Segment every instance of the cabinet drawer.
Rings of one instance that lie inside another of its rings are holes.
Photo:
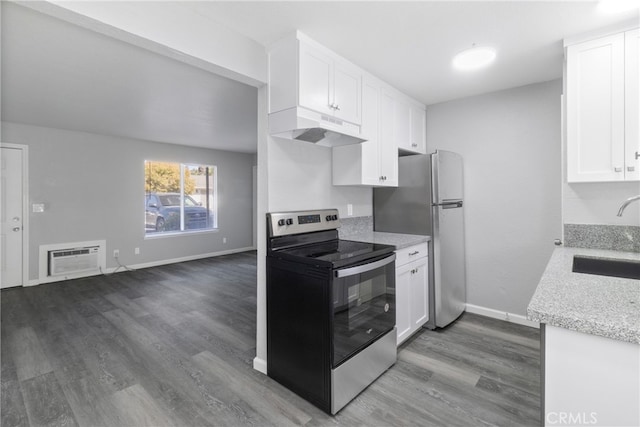
[[[428,242],[427,242],[416,245],[402,249],[396,251],[396,267],[401,266],[405,264],[424,257],[428,257]]]

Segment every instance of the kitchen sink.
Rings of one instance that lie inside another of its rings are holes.
[[[576,273],[582,273],[608,276],[640,280],[640,261],[633,260],[597,257],[578,255],[574,255],[572,271]]]

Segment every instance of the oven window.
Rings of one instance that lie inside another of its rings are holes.
[[[333,288],[333,366],[335,367],[395,327],[395,262],[380,267],[361,273],[333,279]]]

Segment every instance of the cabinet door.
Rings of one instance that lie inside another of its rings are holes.
[[[391,93],[383,88],[380,92],[380,118],[379,139],[378,143],[379,147],[379,175],[387,178],[380,181],[379,186],[398,186],[398,149],[394,139],[394,99]]]
[[[639,128],[640,114],[639,104],[640,88],[640,69],[639,65],[640,51],[640,30],[636,30],[625,32],[625,180],[640,180],[640,132]]]
[[[346,64],[338,61],[334,62],[333,91],[333,102],[335,106],[334,115],[346,121],[356,124],[361,124],[361,99],[362,75],[359,70]]]
[[[412,330],[417,330],[425,324],[428,320],[428,265],[427,258],[423,258],[412,263],[411,288],[411,314]]]
[[[411,146],[411,150],[422,153],[426,153],[426,114],[425,110],[417,106],[412,106],[410,111],[411,117],[411,133],[410,138]]]
[[[615,181],[624,179],[624,34],[619,34],[570,46],[567,50],[567,174],[568,182]]]
[[[411,106],[408,101],[397,96],[394,96],[394,138],[398,148],[404,150],[413,151],[411,148]]]
[[[300,42],[299,61],[299,104],[310,109],[323,113],[333,115],[334,111],[331,107],[332,102],[330,89],[332,86],[333,72],[332,59],[328,56],[309,47]]]
[[[380,183],[380,186],[397,187],[398,185],[398,152],[396,146],[390,141],[379,140],[379,172],[383,179]]]
[[[397,339],[397,344],[399,345],[411,335],[412,331],[411,308],[411,288],[412,264],[407,264],[396,269],[396,317]]]
[[[362,133],[368,140],[362,143],[362,184],[377,185],[380,178],[378,163],[379,155],[379,130],[380,108],[380,90],[379,86],[376,82],[365,80],[363,83],[362,100]]]

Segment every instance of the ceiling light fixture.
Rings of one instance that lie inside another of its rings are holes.
[[[490,47],[477,47],[474,43],[472,47],[457,54],[453,59],[453,65],[456,69],[465,71],[478,69],[487,66],[496,59],[496,50]]]
[[[626,12],[640,7],[640,2],[637,0],[599,0],[598,5],[598,10],[604,13],[611,14]]]

